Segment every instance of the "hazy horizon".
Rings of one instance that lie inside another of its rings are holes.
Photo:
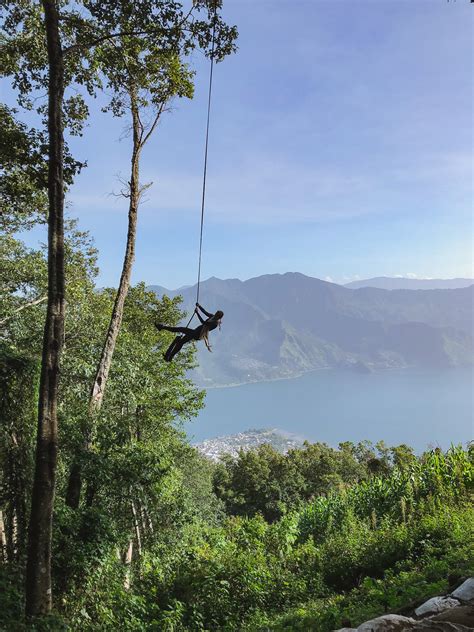
[[[472,281],[474,284],[474,277],[424,277],[395,275],[397,276],[375,275],[373,277],[361,278],[357,277],[352,280],[357,282],[372,281],[378,279],[388,279],[412,281]],[[337,282],[337,281],[306,274],[300,271],[294,270],[289,270],[285,272],[269,272],[245,278],[237,278],[239,277],[227,278],[221,277],[214,275],[202,279],[200,283],[205,283],[210,280],[215,279],[226,281],[235,280],[243,282],[264,276],[278,275],[283,276],[287,274],[298,274],[330,283],[342,286],[347,286],[348,282]],[[165,286],[159,283],[148,283],[146,287],[161,287],[171,291],[175,291],[188,289],[196,285],[196,280],[192,283],[187,283],[175,288]]]

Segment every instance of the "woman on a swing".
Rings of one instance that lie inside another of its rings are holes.
[[[199,326],[193,329],[188,327],[172,327],[157,323],[156,326],[159,331],[164,330],[180,334],[173,341],[165,353],[164,358],[167,362],[171,362],[174,357],[181,349],[183,345],[191,341],[204,340],[208,350],[211,351],[211,347],[209,343],[208,335],[209,331],[221,326],[221,321],[224,314],[220,309],[214,314],[209,313],[198,303],[196,303],[195,312],[201,323]],[[200,314],[199,309],[208,318],[204,320]]]

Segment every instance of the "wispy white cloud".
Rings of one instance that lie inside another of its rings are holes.
[[[431,280],[434,278],[432,277],[422,273],[407,272],[403,274],[392,274],[394,275],[389,274],[385,275],[390,277],[402,279],[423,280]]]
[[[440,178],[447,186],[462,183],[467,187],[469,186],[472,169],[472,155],[465,152],[449,152],[445,153],[434,153],[424,154],[417,157],[416,165],[411,164],[407,164],[394,167],[388,171],[387,175],[391,176],[395,182],[402,183],[416,183],[433,182],[440,186]]]
[[[364,212],[352,205],[341,203],[341,198],[353,198],[368,190],[369,182],[362,176],[341,174],[335,171],[293,165],[288,163],[260,157],[254,161],[246,161],[232,169],[220,169],[207,182],[207,215],[219,221],[263,223],[274,222],[326,221],[335,218],[358,215]],[[201,179],[197,177],[184,177],[180,174],[166,173],[149,192],[149,205],[162,210],[191,210],[199,206],[201,191]]]
[[[206,205],[207,216],[220,221],[261,223],[280,222],[322,221],[358,215],[368,211],[340,201],[341,197],[351,199],[369,189],[369,181],[362,176],[341,174],[321,169],[311,169],[269,160],[260,159],[254,163],[248,162],[235,169],[225,169],[208,178]],[[193,212],[200,207],[202,179],[199,175],[174,172],[166,172],[156,177],[144,177],[143,182],[154,181],[144,200],[144,210],[157,210],[161,213]],[[115,212],[124,205],[124,201],[107,194],[90,194],[80,190],[71,194],[71,202],[78,213]]]
[[[394,193],[405,199],[407,206],[411,201],[409,186],[427,186],[430,190],[469,189],[468,171],[470,163],[466,155],[437,156],[431,155],[416,165],[408,165],[394,169],[390,167],[374,172],[356,165],[349,171],[329,167],[313,166],[291,162],[282,157],[274,157],[266,155],[251,155],[234,165],[224,163],[211,170],[207,184],[207,215],[217,221],[261,223],[276,222],[324,222],[392,211],[390,204],[384,205],[384,200],[390,200]],[[202,181],[199,176],[167,172],[158,177],[149,194],[148,207],[165,211],[193,211],[199,207]],[[406,210],[401,204],[399,211]]]
[[[374,173],[366,168],[355,165],[350,172],[335,168],[297,164],[282,157],[274,157],[263,154],[250,154],[232,164],[228,159],[210,169],[207,184],[206,217],[219,222],[264,224],[274,223],[331,222],[366,215],[403,211],[411,201],[410,186],[426,186],[429,194],[436,190],[468,190],[470,158],[464,154],[428,155],[421,159],[418,164],[384,168]],[[142,212],[148,215],[154,213],[160,216],[177,213],[191,214],[200,210],[202,175],[184,171],[164,170],[160,173],[144,171],[143,182],[153,182],[153,186],[146,193]],[[106,191],[102,194],[92,193],[80,189],[71,194],[73,211],[79,214],[96,213],[117,213],[126,208],[126,201],[111,195]],[[109,191],[119,188],[116,178],[111,177],[102,185]],[[403,201],[397,209],[385,202],[395,194]]]

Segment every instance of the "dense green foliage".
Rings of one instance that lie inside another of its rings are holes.
[[[222,477],[222,468],[205,461],[177,435],[169,436],[163,453],[158,445],[166,439],[161,429],[159,442],[151,438],[147,449],[136,455],[124,445],[113,450],[114,454],[93,466],[107,495],[91,507],[86,507],[75,517],[60,503],[56,515],[55,576],[62,603],[46,629],[120,630],[331,630],[349,622],[355,625],[372,616],[399,609],[445,589],[474,570],[473,541],[474,512],[469,502],[473,488],[473,452],[454,447],[445,454],[436,449],[397,467],[389,464],[383,475],[374,475],[354,458],[360,480],[336,488],[332,485],[294,510],[289,506],[283,516],[268,523],[258,509],[251,517],[227,514],[212,488]],[[140,549],[129,566],[117,552],[127,546],[127,501],[146,497],[154,532],[144,531]],[[4,615],[9,622],[20,617],[20,593],[12,576],[4,576]],[[308,454],[333,453],[334,465],[347,454],[350,444],[337,451],[316,443],[277,457],[291,461],[309,459]],[[270,448],[260,448],[237,459],[246,462],[249,476],[261,471],[256,465],[253,472],[247,463],[269,458]],[[274,475],[275,486],[287,484],[288,474]],[[127,490],[123,476],[126,470],[134,483],[133,492]],[[147,492],[141,485],[155,487]]]
[[[264,443],[259,449],[240,453],[237,460],[225,456],[221,465],[217,467],[215,478],[215,492],[225,503],[227,511],[234,515],[252,516],[259,512],[268,520],[272,521],[313,498],[340,490],[353,483],[364,480],[374,474],[387,474],[395,463],[402,468],[408,466],[415,458],[411,449],[403,445],[393,448],[387,448],[383,442],[379,442],[375,447],[366,441],[355,445],[349,442],[340,444],[338,451],[322,443],[311,444],[305,443],[303,449],[290,450],[285,456]]]
[[[62,370],[60,420],[61,446],[54,521],[53,572],[56,607],[52,616],[33,624],[22,623],[26,524],[30,499],[37,382],[44,302],[17,311],[24,301],[43,294],[46,262],[42,251],[29,251],[11,235],[2,242],[11,274],[1,275],[3,327],[1,353],[1,517],[6,536],[2,542],[0,629],[13,630],[260,630],[331,630],[350,621],[354,625],[377,614],[398,609],[436,593],[474,570],[472,524],[473,451],[454,447],[445,454],[436,449],[417,458],[409,447],[343,443],[336,450],[324,444],[307,444],[284,455],[266,445],[213,465],[191,448],[180,428],[181,420],[191,418],[202,405],[203,396],[185,377],[193,361],[193,348],[188,348],[171,364],[163,362],[162,352],[169,343],[168,334],[157,334],[154,321],[176,322],[180,317],[179,300],[158,299],[141,284],[130,290],[105,400],[87,451],[83,447],[83,432],[87,419],[87,396],[113,299],[113,290],[95,291],[96,255],[88,237],[70,225],[66,250],[69,273],[66,345]],[[65,504],[69,469],[74,458],[82,461],[85,493],[77,511]]]
[[[58,402],[59,451],[53,521],[52,556],[54,613],[28,622],[24,619],[26,542],[32,490],[39,378],[47,291],[47,256],[44,249],[29,249],[18,238],[18,231],[45,223],[48,132],[27,127],[12,109],[0,104],[0,311],[0,630],[163,631],[230,630],[331,630],[435,594],[473,570],[473,452],[456,446],[444,454],[436,449],[417,458],[409,447],[343,443],[336,449],[323,444],[307,444],[284,455],[266,445],[213,465],[189,445],[182,426],[202,408],[204,396],[186,376],[194,364],[194,349],[189,345],[169,364],[161,357],[172,335],[155,329],[156,321],[175,324],[183,318],[179,298],[160,300],[141,283],[128,291],[104,401],[91,423],[88,402],[115,296],[115,289],[96,290],[97,254],[88,235],[79,231],[74,221],[68,221],[64,248],[67,305]],[[175,0],[133,2],[60,3],[67,95],[61,104],[68,133],[81,134],[88,111],[84,93],[95,94],[104,86],[112,93],[105,109],[120,117],[133,101],[135,112],[154,112],[156,123],[171,96],[193,96],[193,71],[188,65],[190,53],[199,47],[208,55],[214,31],[217,61],[234,49],[235,27],[228,27],[219,17],[220,0],[195,0],[189,13]],[[0,32],[2,73],[12,77],[21,105],[44,117],[47,107],[38,94],[46,91],[49,81],[41,3],[0,3],[6,16]],[[64,157],[66,189],[83,166],[66,151]],[[81,474],[81,493],[76,506],[66,501],[75,466]],[[318,365],[334,355],[340,362],[344,357],[334,346],[324,346],[310,360]],[[444,318],[442,310],[429,307],[430,318]]]
[[[264,626],[308,629],[309,623],[317,629],[330,630],[348,618],[358,624],[368,615],[399,607],[447,586],[448,578],[459,577],[472,570],[472,535],[473,511],[466,503],[472,482],[472,464],[467,453],[459,449],[453,449],[445,455],[438,452],[428,453],[403,474],[397,468],[386,478],[375,477],[341,492],[322,497],[269,525],[259,514],[252,518],[228,517],[216,526],[189,524],[172,547],[156,545],[146,554],[139,568],[130,594],[123,590],[117,562],[108,561],[68,614],[82,628],[94,630],[101,615],[110,618],[116,628],[141,630],[254,629]],[[109,584],[115,576],[118,594],[100,591],[100,585]],[[401,478],[404,482],[404,493],[400,494]]]

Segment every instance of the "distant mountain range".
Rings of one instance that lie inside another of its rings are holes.
[[[225,314],[221,333],[217,330],[211,333],[212,354],[199,344],[198,365],[194,377],[201,386],[216,386],[297,376],[308,371],[321,368],[340,368],[362,371],[413,366],[434,368],[467,365],[473,362],[473,310],[474,286],[456,289],[414,290],[388,290],[369,287],[354,289],[330,283],[298,273],[286,273],[260,276],[243,282],[237,279],[222,280],[214,277],[201,283],[200,301],[210,312],[221,308]],[[157,286],[149,286],[159,295],[182,295],[184,308],[189,312],[194,308],[196,290],[194,286],[173,291]]]
[[[353,281],[344,285],[352,289],[359,289],[365,287],[373,287],[386,290],[417,289],[427,290],[440,289],[455,289],[468,287],[474,284],[474,279],[465,278],[443,279],[420,279],[396,277],[377,277],[369,279]]]

